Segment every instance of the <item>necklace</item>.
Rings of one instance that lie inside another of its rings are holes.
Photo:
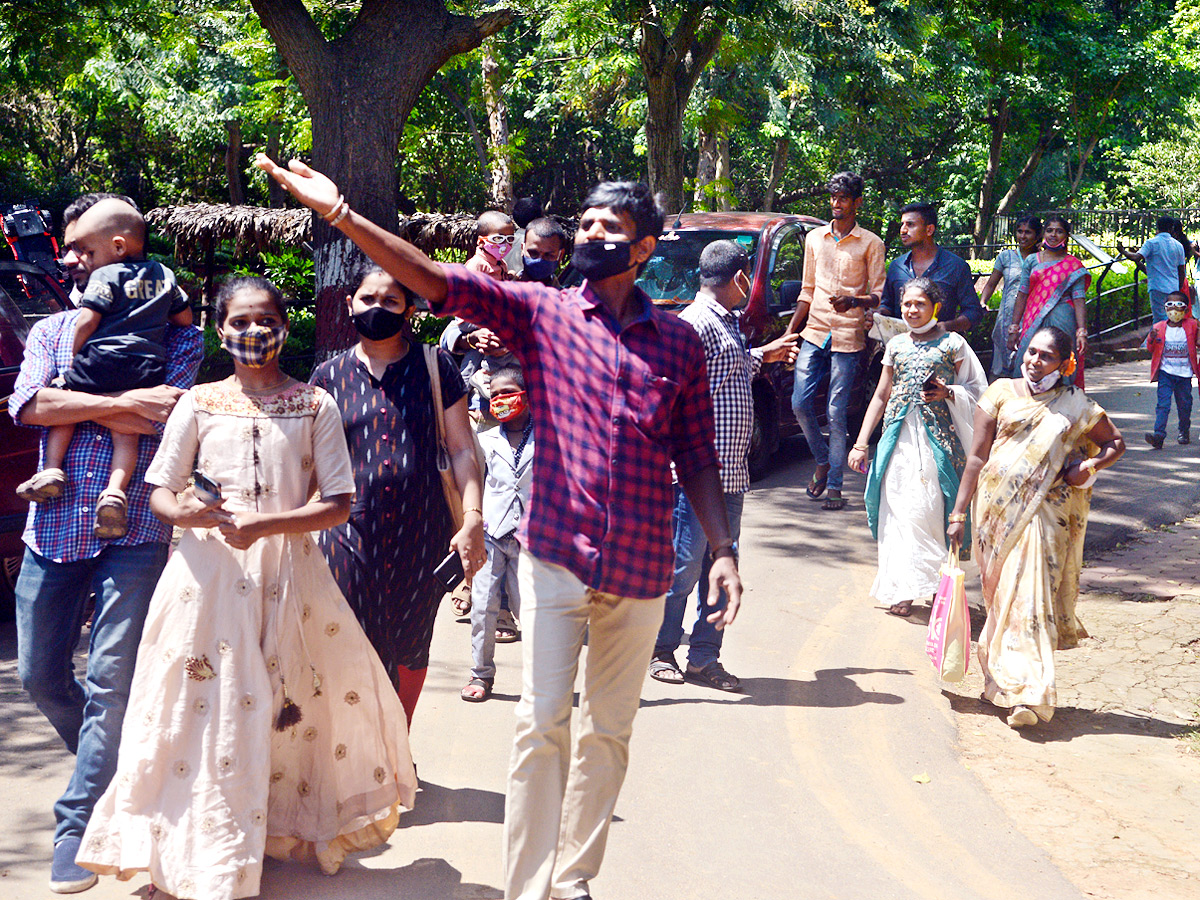
[[[251,389],[247,387],[238,378],[237,382],[240,389],[245,394],[258,396],[272,393],[287,384],[291,376],[284,374],[282,380],[272,385],[258,389]]]
[[[532,416],[524,428],[521,441],[515,450],[515,464],[519,465],[522,454],[531,436],[532,430]]]

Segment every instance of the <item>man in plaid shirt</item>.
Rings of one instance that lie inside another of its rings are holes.
[[[797,353],[798,334],[788,335],[747,352],[734,310],[744,305],[750,290],[749,255],[736,241],[720,240],[709,244],[699,256],[700,288],[692,304],[679,315],[695,329],[704,348],[715,419],[716,446],[720,462],[724,498],[732,539],[738,541],[745,492],[749,486],[748,456],[754,419],[752,382],[763,362],[792,361]],[[719,659],[723,633],[709,621],[709,614],[724,607],[727,598],[722,594],[709,601],[707,576],[711,563],[707,539],[687,495],[676,484],[674,518],[674,579],[666,596],[664,616],[649,668],[651,678],[676,685],[686,680],[674,657],[681,641],[686,602],[699,581],[698,604],[699,616],[690,636],[686,679],[721,690],[732,691],[740,687],[739,679],[725,670]]]
[[[144,475],[159,444],[158,433],[179,396],[194,382],[204,352],[198,329],[170,327],[165,341],[168,364],[166,385],[109,396],[62,390],[49,385],[70,366],[77,312],[72,310],[44,319],[29,329],[22,366],[9,401],[9,412],[17,423],[38,428],[67,423],[78,425],[64,462],[68,485],[61,496],[43,504],[31,504],[23,539],[27,547],[16,587],[19,673],[24,687],[76,758],[75,770],[66,791],[55,805],[56,831],[50,889],[64,894],[84,890],[95,884],[96,876],[73,862],[94,805],[112,777],[140,637],[149,602],[167,556],[170,529],[151,515]],[[96,539],[93,533],[94,506],[108,479],[112,454],[111,429],[141,435],[137,464],[128,489],[129,533],[114,541]],[[96,598],[85,685],[75,678],[72,656],[82,629],[86,598],[94,591]],[[73,220],[64,227],[64,247],[87,268],[87,253],[71,243]]]
[[[517,536],[522,547],[518,565],[523,631],[523,687],[506,797],[505,895],[509,900],[584,899],[599,868],[615,803],[626,771],[632,724],[671,574],[671,462],[713,548],[710,592],[727,591],[728,607],[712,615],[716,628],[734,621],[742,595],[720,483],[703,349],[690,326],[655,308],[634,283],[640,268],[650,257],[662,228],[662,213],[646,185],[608,182],[595,187],[585,201],[571,261],[588,279],[578,288],[560,290],[536,283],[497,282],[456,266],[440,266],[403,240],[349,210],[333,182],[295,160],[287,171],[260,154],[256,163],[346,235],[403,284],[427,299],[439,314],[454,314],[492,329],[523,363],[536,435],[532,496]],[[573,688],[586,632],[588,649],[577,734],[571,735]],[[481,563],[464,552],[464,568],[471,571]]]

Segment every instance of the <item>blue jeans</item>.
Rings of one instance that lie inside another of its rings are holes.
[[[22,684],[76,757],[75,771],[65,792],[55,805],[56,827],[55,844],[67,837],[82,837],[93,808],[115,772],[122,723],[128,701],[140,638],[151,597],[168,556],[167,544],[150,543],[127,547],[109,546],[93,558],[63,564],[45,559],[27,548],[15,591],[18,640],[18,669]],[[86,598],[94,590],[96,599],[85,682],[81,684],[75,677],[73,653],[81,632]]]
[[[707,616],[725,607],[727,600],[724,590],[713,607],[707,604],[709,574],[712,563],[707,540],[698,518],[682,489],[676,484],[676,505],[673,512],[675,565],[672,584],[666,596],[663,621],[659,631],[654,650],[655,655],[672,653],[679,647],[683,632],[683,619],[688,598],[699,583],[698,599],[699,619],[693,629],[689,643],[688,663],[696,669],[718,660],[724,632],[707,621]],[[736,552],[745,494],[726,494],[724,496],[730,531]]]
[[[1171,374],[1160,369],[1158,375],[1156,412],[1154,434],[1159,437],[1165,437],[1172,397],[1174,397],[1178,415],[1179,433],[1181,437],[1190,437],[1190,422],[1192,407],[1192,393],[1191,378]]]
[[[859,366],[859,353],[832,352],[828,347],[822,348],[808,341],[803,341],[796,361],[792,408],[810,449],[818,466],[829,466],[827,485],[830,490],[841,490],[847,453],[847,416],[849,400]],[[830,436],[827,442],[818,424],[815,403],[816,395],[826,377],[829,382],[827,410]]]
[[[1157,323],[1166,320],[1166,314],[1165,301],[1168,292],[1152,290],[1149,290],[1149,296],[1153,323]]]

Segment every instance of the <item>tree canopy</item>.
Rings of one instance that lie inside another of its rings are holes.
[[[865,216],[884,228],[897,204],[918,198],[940,204],[946,241],[994,242],[996,215],[1059,206],[1188,206],[1200,204],[1199,101],[1200,5],[1196,0],[876,0],[450,0],[54,0],[15,0],[0,7],[0,128],[0,203],[35,197],[57,210],[81,190],[120,190],[146,207],[191,201],[284,203],[248,164],[254,150],[309,158],[335,174],[355,207],[394,229],[396,211],[474,211],[533,195],[553,211],[570,214],[592,181],[617,177],[648,179],[671,210],[704,207],[823,212],[822,185],[833,170],[856,169],[869,181]],[[315,232],[323,283],[336,283],[338,266],[319,256],[331,237],[321,225]]]

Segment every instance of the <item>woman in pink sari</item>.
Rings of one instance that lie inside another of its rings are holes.
[[[1084,359],[1087,347],[1086,311],[1085,302],[1090,276],[1080,260],[1066,251],[1071,226],[1063,216],[1055,214],[1045,220],[1043,235],[1043,249],[1026,257],[1022,267],[1021,285],[1014,304],[1012,323],[1008,328],[1008,346],[1016,351],[1015,360],[1022,361],[1034,334],[1043,327],[1056,327],[1074,337],[1074,351],[1078,364],[1074,375],[1063,381],[1084,388]]]

